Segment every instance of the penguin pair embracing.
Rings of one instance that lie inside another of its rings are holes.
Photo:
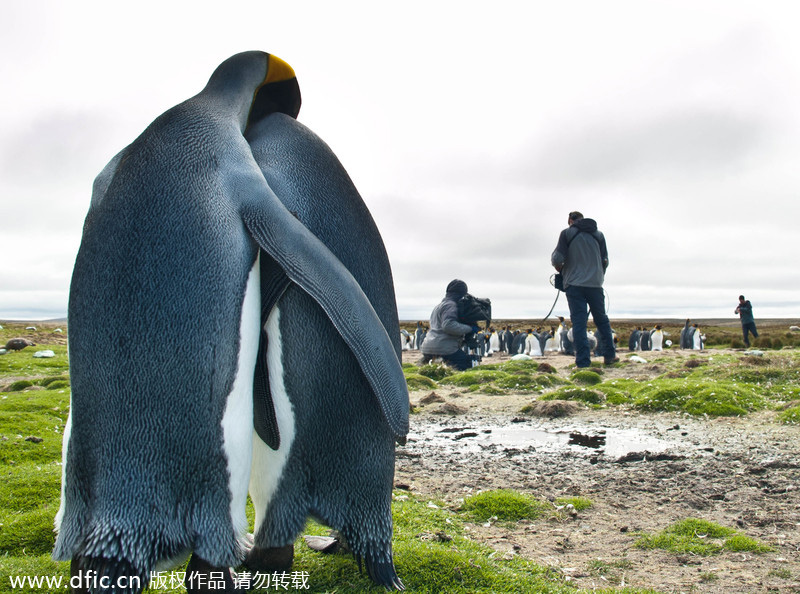
[[[222,570],[227,591],[237,591],[228,567],[240,565],[245,555],[256,564],[270,551],[288,551],[282,569],[291,565],[291,546],[310,515],[339,531],[374,582],[402,590],[392,562],[390,510],[395,442],[403,443],[408,429],[408,394],[400,362],[399,326],[390,267],[378,230],[341,164],[323,141],[295,120],[300,108],[299,86],[291,66],[269,54],[255,51],[237,54],[219,65],[202,92],[162,114],[135,140],[112,159],[96,179],[71,282],[69,303],[71,403],[64,434],[62,492],[53,558],[72,561],[72,575],[93,576],[94,592],[141,592],[152,573],[191,556],[186,581],[189,592],[204,591],[189,579]],[[248,552],[245,508],[248,487],[256,509],[255,547]],[[304,348],[308,331],[329,338],[318,351]]]

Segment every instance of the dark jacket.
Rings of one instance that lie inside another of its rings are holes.
[[[446,296],[432,311],[430,321],[430,328],[421,347],[421,351],[425,354],[434,355],[450,355],[456,352],[460,347],[466,334],[472,331],[471,326],[458,322],[458,307],[456,301],[451,297]]]
[[[604,274],[608,266],[608,255],[605,238],[602,233],[598,230],[596,220],[585,218],[576,221],[569,227],[561,232],[556,248],[552,254],[551,261],[552,265],[562,273],[565,289],[571,285],[587,287],[603,287]]]

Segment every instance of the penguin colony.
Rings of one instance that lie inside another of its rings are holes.
[[[399,326],[390,267],[378,230],[347,173],[326,144],[298,121],[300,89],[291,66],[273,56],[254,50],[236,55],[219,65],[202,92],[165,112],[114,157],[96,179],[71,282],[69,308],[72,397],[63,446],[62,502],[56,518],[55,560],[72,560],[72,575],[93,574],[97,592],[141,592],[151,573],[190,559],[185,583],[189,592],[203,591],[197,578],[223,571],[226,592],[238,591],[230,569],[243,563],[257,572],[289,569],[295,541],[309,515],[337,530],[372,579],[387,588],[404,589],[393,566],[391,505],[395,442],[403,443],[408,430],[408,393],[400,362]],[[248,489],[256,509],[255,547],[247,545],[245,506]],[[309,334],[323,338],[312,352],[305,348]]]

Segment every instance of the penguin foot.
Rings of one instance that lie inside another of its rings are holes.
[[[247,592],[250,588],[238,587],[234,580],[234,574],[229,567],[215,567],[195,554],[193,554],[187,567],[184,583],[188,594],[231,594]]]
[[[368,575],[373,582],[384,587],[389,590],[396,590],[401,591],[406,589],[396,572],[395,568],[391,559],[378,561],[367,556],[364,560]]]
[[[249,570],[261,573],[284,572],[289,571],[293,565],[294,545],[291,544],[283,547],[268,547],[264,548],[255,546],[249,551],[244,560],[244,564]]]

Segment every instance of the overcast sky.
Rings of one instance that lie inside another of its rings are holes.
[[[800,194],[800,9],[792,2],[631,1],[401,2],[140,1],[136,3],[2,0],[0,14],[0,319],[45,319],[66,315],[69,282],[95,175],[160,113],[200,91],[217,65],[235,52],[259,48],[283,58],[295,68],[304,100],[298,119],[329,143],[356,184],[382,232],[392,265],[401,320],[427,319],[451,278],[465,279],[474,295],[491,298],[495,318],[543,318],[555,299],[549,259],[569,211],[578,210],[597,220],[611,252],[606,284],[611,317],[731,317],[740,292],[753,301],[755,317],[800,317],[800,240],[794,226]],[[568,313],[563,296],[553,315]]]

